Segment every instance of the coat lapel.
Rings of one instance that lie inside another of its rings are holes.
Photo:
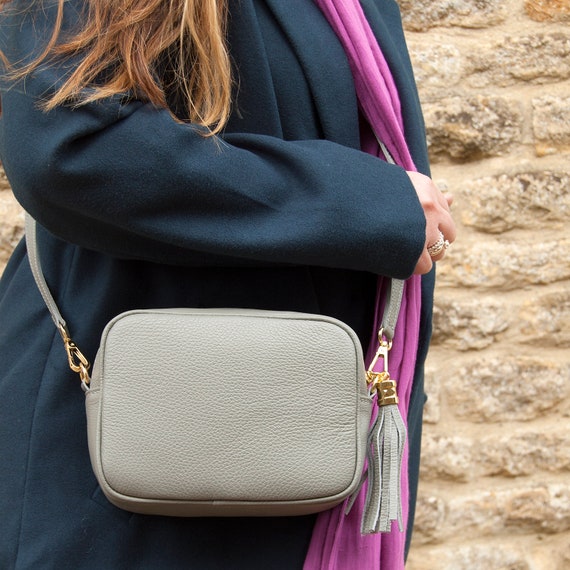
[[[310,0],[260,0],[266,4],[287,36],[305,74],[313,96],[325,138],[355,148],[360,148],[358,125],[358,107],[351,72],[342,46],[317,6]],[[429,173],[424,123],[414,77],[405,42],[398,5],[391,0],[386,0],[379,9],[377,0],[361,0],[362,7],[394,77],[400,97],[407,141],[417,167],[421,172]]]
[[[324,138],[355,148],[359,148],[358,109],[351,73],[344,51],[334,32],[318,8],[311,0],[264,0],[289,40],[303,70],[312,93],[323,132]]]
[[[262,55],[263,45],[263,38],[260,31],[254,6],[251,1],[236,0],[231,6],[231,15],[228,28],[228,42],[231,47],[232,61],[234,67],[238,61],[240,67],[233,70],[234,76],[240,79],[234,83],[232,98],[234,110],[225,129],[227,133],[236,132],[248,132],[252,134],[271,134],[278,137],[282,137],[281,125],[271,79],[271,72],[266,60]],[[255,93],[243,93],[242,84],[250,86],[251,90],[255,89]],[[243,30],[248,30],[247,36],[243,34]]]

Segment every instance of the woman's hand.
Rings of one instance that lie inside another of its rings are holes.
[[[426,240],[423,251],[414,271],[415,274],[424,274],[430,271],[434,262],[443,258],[447,248],[456,238],[456,227],[451,215],[450,209],[453,199],[452,195],[444,195],[437,187],[431,178],[417,172],[408,171],[407,173],[415,189],[425,214],[426,220]]]

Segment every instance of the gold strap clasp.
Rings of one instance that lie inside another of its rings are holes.
[[[396,383],[390,376],[388,369],[388,354],[392,347],[392,341],[385,338],[383,333],[383,329],[380,329],[378,335],[379,346],[373,359],[366,373],[370,395],[377,394],[378,398],[378,405],[382,406],[394,404],[398,404],[399,400],[397,394]],[[380,372],[373,370],[381,357],[383,362],[383,366]]]
[[[89,373],[90,363],[70,337],[68,329],[64,326],[60,324],[58,328],[63,340],[68,360],[68,365],[73,372],[78,373],[84,389],[88,389],[90,382],[90,378]]]

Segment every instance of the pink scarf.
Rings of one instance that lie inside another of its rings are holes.
[[[405,140],[399,96],[390,70],[363,12],[358,0],[315,0],[344,47],[351,69],[361,112],[373,131],[362,137],[362,150],[383,158],[374,134],[385,144],[396,163],[408,170],[416,170]],[[391,532],[386,534],[360,535],[360,525],[366,492],[365,485],[349,515],[344,515],[345,503],[318,515],[303,570],[403,570],[404,564],[405,532],[400,532],[395,524]],[[415,276],[407,280],[390,356],[390,374],[398,382],[399,407],[405,423],[411,394],[419,335],[421,292],[421,279]],[[371,360],[377,347],[377,333],[381,317],[383,293],[383,279],[379,277],[374,328],[366,362]],[[402,495],[404,528],[407,524],[409,503],[408,476],[408,449],[406,444],[402,468]]]

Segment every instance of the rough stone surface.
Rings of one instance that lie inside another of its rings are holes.
[[[529,421],[552,413],[570,394],[570,366],[567,362],[561,365],[543,360],[532,359],[522,355],[516,358],[511,356],[503,358],[494,357],[478,358],[456,369],[449,369],[442,373],[442,384],[446,386],[447,403],[456,417],[476,422],[490,423],[512,421]]]
[[[549,154],[554,154],[564,149],[570,149],[570,97],[562,98],[563,97],[546,96],[533,99],[533,127],[536,143],[536,151],[539,156],[543,156]]]
[[[568,511],[570,387],[570,142],[570,39],[569,0],[505,0],[501,2],[402,1],[412,59],[424,107],[435,181],[444,180],[455,197],[454,216],[458,224],[458,238],[438,267],[433,343],[426,370],[426,405],[421,477],[415,536],[406,570],[567,570],[570,566],[570,528]],[[481,28],[469,30],[463,27],[468,19],[480,21]]]
[[[555,473],[559,472],[570,471],[570,424],[567,422],[547,433],[533,431],[515,432],[504,430],[500,427],[496,429],[497,437],[484,437],[477,446],[477,452],[473,460],[480,475],[513,477],[528,476],[540,471]]]
[[[482,568],[497,570],[530,570],[531,568],[528,561],[524,560],[524,555],[519,552],[516,552],[513,548],[507,549],[485,546],[475,547],[464,547],[457,549],[456,553],[450,557],[446,570],[472,570],[476,568]],[[458,560],[462,561],[457,564],[454,560]]]
[[[497,240],[493,239],[485,240],[481,238],[465,244],[457,243],[447,255],[446,263],[439,264],[438,273],[442,284],[459,287],[477,287],[507,290],[522,288],[531,285],[547,284],[570,279],[570,237],[567,231],[562,231],[560,239],[551,239],[544,241],[537,241],[536,235],[530,235],[516,241]]]
[[[522,530],[526,529],[541,532],[553,533],[570,530],[570,486],[561,484],[553,485],[537,486],[532,488],[506,492],[502,498],[504,502],[506,515],[505,522],[507,526],[513,526]]]
[[[519,82],[543,84],[548,82],[564,80],[570,78],[570,34],[566,32],[538,33],[533,35],[509,36],[498,42],[493,43],[469,54],[467,65],[469,69],[469,83],[471,87],[510,86]]]
[[[473,546],[451,546],[447,549],[439,548],[434,548],[429,555],[416,556],[412,553],[408,567],[414,570],[531,570],[529,563],[524,559],[524,555],[517,551],[513,546],[480,544]]]
[[[440,497],[434,496],[420,496],[416,506],[415,531],[417,534],[417,542],[422,544],[431,542],[438,537],[440,528],[442,527],[446,514],[446,507],[444,502]]]
[[[482,349],[494,343],[497,334],[506,330],[509,326],[507,309],[501,302],[494,300],[483,300],[471,299],[460,301],[437,297],[434,309],[433,345],[444,343],[448,346],[461,351],[476,349]]]
[[[424,422],[431,424],[435,424],[439,422],[441,418],[441,385],[437,370],[429,365],[426,366],[425,377],[425,389],[427,398],[424,410]]]
[[[538,472],[553,473],[570,471],[570,426],[564,425],[545,433],[531,429],[513,431],[498,425],[479,437],[450,435],[426,434],[422,446],[423,459],[421,469],[422,480],[428,481],[449,480],[459,482],[466,482],[479,480],[483,477],[499,476],[513,478],[531,475]]]
[[[459,97],[445,98],[435,102],[429,102],[424,105],[424,113],[427,126],[428,142],[432,158],[448,157],[462,161],[479,159],[483,157],[500,155],[506,152],[510,146],[520,139],[522,120],[519,103],[502,98],[479,95],[474,97]]]
[[[22,210],[9,190],[0,190],[0,274],[1,274],[13,249],[24,233],[24,219]]]
[[[461,189],[462,198],[466,200],[465,208],[462,212],[462,221],[464,225],[475,228],[479,231],[489,233],[500,233],[517,228],[534,229],[541,229],[552,222],[570,221],[570,174],[566,172],[544,172],[519,173],[514,175],[506,174],[481,178],[465,182]]]
[[[517,320],[517,325],[519,332],[519,337],[523,343],[534,346],[549,347],[556,346],[562,348],[570,348],[570,287],[556,289],[552,292],[538,294],[522,303]]]
[[[559,559],[559,565],[557,566],[557,570],[567,570],[570,566],[570,542],[565,545],[559,549],[560,554]]]
[[[516,528],[518,532],[556,533],[570,530],[570,486],[566,484],[537,484],[529,486],[509,487],[491,491],[486,491],[451,499],[448,505],[448,515],[444,523],[444,531],[451,534],[475,532],[480,535],[492,535],[503,532],[508,528]]]
[[[558,21],[563,22],[570,21],[570,2],[567,0],[526,0],[524,5],[527,15],[534,20],[541,22],[551,21],[554,22]]]
[[[445,480],[468,481],[471,477],[473,466],[473,450],[474,442],[468,438],[450,435],[444,436],[428,434],[424,437],[422,445],[422,454],[421,475],[423,480]]]
[[[410,56],[413,62],[416,80],[420,89],[424,92],[431,88],[447,88],[458,84],[461,79],[463,66],[462,56],[457,46],[448,43],[444,43],[446,38],[438,38],[439,42],[426,45],[418,39],[409,43]]]
[[[435,26],[459,26],[469,28],[482,28],[502,22],[506,15],[506,8],[502,0],[400,0],[399,4],[402,10],[404,25],[408,30],[423,31]]]
[[[10,185],[7,178],[3,168],[2,168],[0,164],[0,192],[5,191],[10,191]]]

